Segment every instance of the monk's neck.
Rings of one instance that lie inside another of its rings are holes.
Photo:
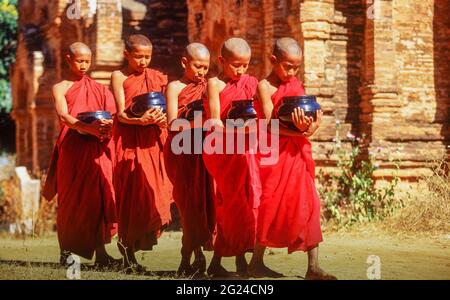
[[[194,81],[190,79],[184,75],[180,80],[181,83],[188,85],[194,83],[200,83],[195,81]]]
[[[277,88],[283,83],[280,79],[276,74],[272,72],[267,78],[267,81],[273,86]]]
[[[148,67],[143,70],[145,71],[140,72],[132,68],[128,65],[127,65],[124,70],[125,75],[127,76],[134,75],[138,76],[144,74]]]
[[[219,79],[225,83],[232,82],[237,82],[244,77],[247,74],[243,74],[240,78],[240,79],[236,80],[233,80],[228,76],[222,73],[218,75],[218,79]]]
[[[72,72],[70,72],[67,76],[66,80],[67,79],[69,81],[78,81],[82,79],[86,76],[88,75],[82,75],[76,74]]]

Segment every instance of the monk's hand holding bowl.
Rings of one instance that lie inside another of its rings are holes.
[[[102,122],[102,120],[98,119],[94,121],[85,125],[85,127],[83,131],[100,139],[102,139],[102,136],[110,131]]]
[[[313,123],[313,118],[311,117],[305,116],[304,111],[301,109],[297,108],[292,112],[291,116],[293,124],[299,131],[303,133],[307,131],[312,123]]]
[[[317,112],[317,116],[316,121],[313,121],[307,130],[304,134],[307,138],[308,137],[314,134],[320,126],[322,119],[323,115],[323,111],[322,110],[318,110]]]
[[[164,114],[163,114],[161,109],[159,108],[151,108],[145,112],[140,118],[141,124],[143,126],[154,124],[161,118],[164,117]]]
[[[167,116],[164,112],[163,116],[157,119],[154,124],[157,125],[162,128],[167,128],[168,126],[167,120]]]
[[[106,140],[111,138],[112,134],[112,130],[113,120],[101,119],[99,119],[100,127],[100,134],[101,134],[99,138],[102,141]]]

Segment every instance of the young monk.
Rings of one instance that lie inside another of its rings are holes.
[[[179,145],[172,145],[172,139],[178,132],[179,128],[174,125],[169,133],[169,138],[165,146],[166,171],[173,184],[173,196],[180,213],[183,232],[181,253],[182,257],[178,271],[179,275],[202,275],[206,270],[206,260],[201,248],[212,251],[212,234],[214,230],[215,220],[213,197],[213,183],[204,165],[200,147],[200,151],[195,152],[196,142],[202,143],[203,139],[195,141],[195,130],[200,137],[204,136],[202,127],[183,132],[191,141],[190,153],[173,154],[172,148]],[[187,46],[181,59],[181,63],[184,70],[183,78],[170,82],[167,88],[167,116],[169,125],[181,115],[186,110],[186,106],[193,101],[206,98],[206,81],[205,77],[208,71],[210,62],[210,54],[207,48],[199,43],[192,43]],[[190,263],[193,251],[195,255],[194,264]],[[191,129],[196,125],[191,121]],[[202,113],[197,116],[201,118]],[[203,124],[202,119],[199,124]]]
[[[95,252],[95,264],[99,266],[110,266],[115,263],[114,259],[108,255],[105,249],[105,244],[110,243],[116,221],[115,206],[115,196],[112,183],[112,178],[114,151],[113,143],[110,138],[112,125],[112,120],[98,120],[91,123],[85,123],[77,119],[78,113],[101,110],[109,111],[112,115],[116,112],[113,95],[107,88],[91,79],[86,74],[91,64],[91,51],[87,45],[79,42],[70,45],[68,53],[65,57],[70,70],[65,79],[53,86],[52,93],[57,114],[61,124],[61,130],[55,145],[47,177],[43,191],[43,196],[49,200],[58,194],[57,225],[57,230],[61,253],[60,262],[64,265],[69,254],[74,253],[90,260]]]
[[[305,116],[302,110],[296,109],[292,114],[292,122],[298,130],[292,130],[280,125],[279,134],[279,145],[271,145],[279,148],[279,160],[275,165],[261,166],[261,180],[263,189],[258,213],[257,240],[252,259],[249,265],[249,275],[255,277],[278,277],[280,274],[273,271],[264,265],[263,258],[265,247],[287,247],[289,253],[300,251],[308,251],[308,268],[305,279],[336,279],[333,275],[327,274],[319,267],[318,254],[318,244],[323,240],[320,225],[320,203],[314,182],[315,172],[315,165],[312,157],[311,144],[307,138],[317,130],[321,122],[322,112],[318,112],[317,121]],[[296,96],[305,94],[303,84],[295,77],[299,70],[302,60],[302,52],[297,42],[291,38],[282,38],[277,40],[270,59],[274,68],[269,76],[258,84],[258,98],[264,114],[262,118],[269,120],[277,117],[277,111],[282,102],[283,96]]]
[[[119,248],[124,256],[124,267],[137,272],[144,272],[145,268],[137,263],[135,252],[139,250],[151,250],[160,235],[163,228],[170,222],[171,186],[166,174],[163,156],[163,149],[167,136],[167,124],[165,114],[159,109],[150,109],[141,117],[133,117],[125,111],[132,103],[133,97],[149,92],[164,92],[167,82],[167,76],[156,70],[148,68],[152,54],[152,44],[148,38],[142,35],[131,35],[126,39],[124,54],[128,64],[124,69],[113,72],[111,82],[116,102],[117,114],[114,135],[117,159],[114,169],[114,184],[117,200],[117,207],[119,222]]]
[[[246,274],[247,264],[244,253],[253,249],[255,238],[255,209],[258,205],[260,189],[258,162],[255,155],[250,153],[247,147],[245,153],[241,154],[236,153],[230,154],[208,154],[204,151],[204,159],[206,167],[216,182],[217,190],[215,202],[216,208],[217,235],[214,246],[214,255],[207,272],[212,276],[223,277],[233,275],[221,265],[221,258],[225,256],[236,256],[236,265],[237,273],[241,275]],[[229,38],[223,45],[219,62],[224,70],[218,77],[214,77],[208,80],[208,117],[215,123],[214,130],[223,130],[228,111],[233,100],[251,99],[255,95],[258,82],[256,78],[245,74],[248,68],[251,56],[251,50],[247,42],[240,38]],[[236,137],[237,133],[233,133],[232,138]]]

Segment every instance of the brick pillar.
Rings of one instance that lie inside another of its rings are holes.
[[[304,74],[301,74],[307,94],[316,95],[318,101],[321,105],[325,115],[324,116],[322,127],[312,139],[317,142],[313,143],[315,157],[319,166],[329,159],[324,155],[322,150],[332,139],[335,133],[333,112],[336,106],[333,100],[335,92],[334,86],[327,83],[327,58],[330,54],[329,44],[331,36],[334,19],[334,0],[304,0],[300,5],[300,18],[301,36],[303,44],[304,60]]]
[[[122,53],[123,49],[122,36],[122,5],[120,0],[98,0],[97,3],[95,21],[96,26],[94,46],[95,48],[95,56],[92,68],[91,77],[101,83],[105,84],[109,84],[111,72],[122,65],[123,57]]]
[[[325,76],[325,60],[327,53],[326,41],[330,38],[331,27],[334,17],[334,0],[306,0],[301,4],[300,13],[300,20],[304,43],[304,51],[305,87],[308,93],[316,95],[321,95],[321,92],[330,93],[320,89],[323,84]]]
[[[394,37],[393,34],[393,2],[384,0],[366,0],[367,16],[365,25],[364,42],[364,66],[363,83],[360,91],[361,97],[361,101],[360,105],[361,111],[360,119],[362,132],[367,135],[369,143],[367,145],[370,151],[379,146],[386,146],[385,140],[387,136],[391,135],[397,131],[395,124],[402,122],[397,114],[401,106],[401,102],[399,98],[399,88],[397,84],[396,57]],[[378,175],[386,174],[386,170],[394,166],[385,161],[383,165],[384,169],[378,171]]]

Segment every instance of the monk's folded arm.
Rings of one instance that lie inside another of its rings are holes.
[[[262,107],[264,115],[269,122],[268,125],[268,131],[273,134],[277,134],[287,136],[297,137],[299,136],[303,136],[305,135],[295,130],[291,130],[282,126],[278,126],[278,132],[271,132],[271,123],[274,106],[271,98],[272,94],[270,92],[267,82],[263,80],[258,84],[257,93],[256,97]]]
[[[88,133],[93,135],[97,135],[97,134],[90,124],[87,124],[79,120],[67,113],[68,114],[58,114],[60,120],[69,128]]]
[[[262,108],[262,110],[267,121],[270,122],[273,110],[273,104],[271,100],[271,95],[268,86],[267,82],[264,80],[258,83],[257,91],[255,99],[259,103]]]
[[[208,80],[208,83],[207,90],[209,109],[209,113],[208,118],[212,119],[221,120],[220,115],[220,100],[219,96],[220,90],[221,90],[217,79],[213,78],[212,78]]]
[[[166,91],[167,107],[167,120],[168,124],[170,124],[177,118],[178,114],[178,95],[180,91],[181,90],[177,88],[176,84],[171,82],[167,87]]]
[[[122,111],[116,114],[119,122],[132,125],[145,125],[143,120],[144,119],[140,118],[129,117],[126,112]]]
[[[65,96],[65,94],[68,90],[67,86],[59,85],[54,85],[52,92],[53,98],[55,105],[56,112],[60,121],[69,128],[85,132],[96,135],[95,131],[91,127],[90,125],[82,122],[77,119],[69,114],[68,109],[67,102]]]
[[[281,125],[282,126],[278,126],[278,132],[279,135],[295,137],[303,137],[306,135],[296,130],[292,130]],[[270,122],[268,126],[268,131],[272,133],[272,134],[276,134],[277,132],[272,132],[271,129]]]
[[[125,94],[123,86],[124,80],[125,82],[126,76],[120,71],[114,71],[111,76],[111,85],[113,93],[115,99],[117,114],[117,118],[119,122],[132,125],[143,125],[141,118],[137,118],[129,117],[125,112]]]

